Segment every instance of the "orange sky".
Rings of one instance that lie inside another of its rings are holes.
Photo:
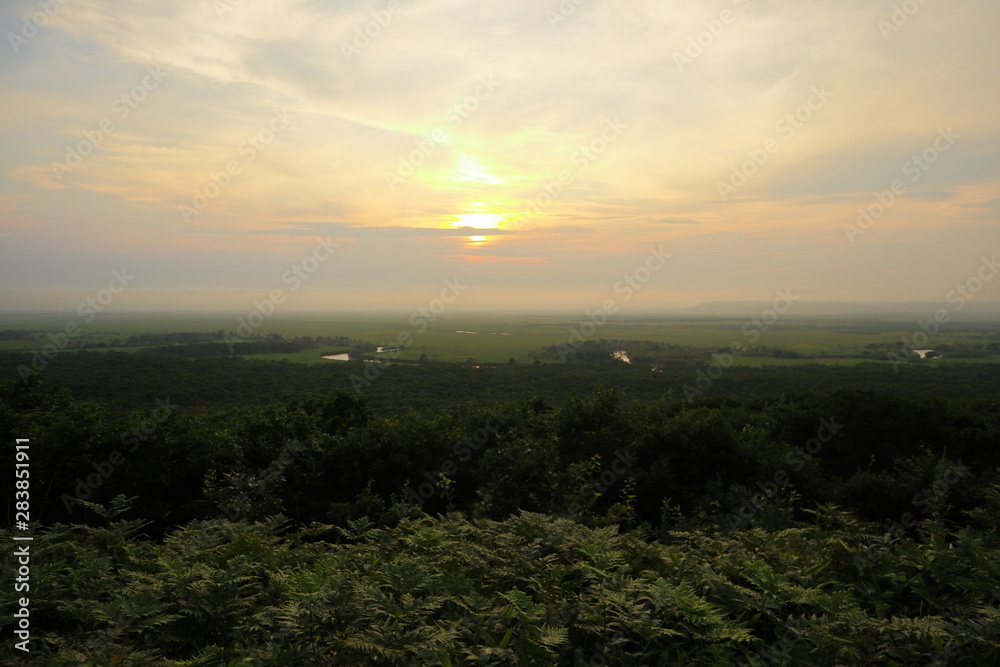
[[[469,286],[456,308],[589,308],[597,305],[658,246],[672,255],[628,305],[634,310],[658,310],[713,300],[771,299],[775,289],[793,288],[806,300],[940,300],[997,251],[1000,183],[999,5],[985,0],[925,4],[848,1],[735,0],[666,2],[611,0],[474,2],[454,0],[395,2],[74,0],[51,6],[17,0],[0,8],[0,81],[6,94],[0,98],[0,310],[69,310],[124,266],[136,276],[112,308],[246,311],[259,296],[291,285],[282,278],[327,238],[339,245],[288,298],[287,309],[362,308],[410,311],[456,277]],[[980,300],[1000,300],[998,281],[986,285]]]

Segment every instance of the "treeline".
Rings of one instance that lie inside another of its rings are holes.
[[[314,342],[306,343],[287,340],[257,340],[251,341],[212,343],[206,343],[174,344],[167,346],[145,348],[138,350],[136,354],[156,355],[195,359],[199,358],[276,353],[286,353],[299,352],[305,349],[312,349],[318,347]]]
[[[628,363],[615,353],[626,352],[630,363],[647,367],[670,365],[695,365],[707,362],[711,359],[711,350],[697,347],[650,341],[600,339],[580,341],[570,344],[563,343],[544,347],[541,352],[541,358],[566,363],[606,364],[610,365]]]
[[[0,340],[24,340],[32,338],[35,335],[45,333],[44,331],[24,330],[11,330],[9,329],[0,331]]]
[[[543,347],[539,358],[564,363],[609,365],[627,363],[620,356],[625,353],[629,363],[647,368],[661,369],[670,366],[695,366],[711,363],[713,355],[731,353],[727,348],[715,349],[650,341],[600,339],[557,344]],[[912,346],[902,341],[885,343],[870,343],[858,353],[840,352],[833,354],[822,351],[810,353],[763,345],[748,345],[740,350],[740,356],[788,359],[859,359],[884,362],[893,360],[919,363],[921,357],[912,352]],[[944,356],[951,359],[986,358],[1000,353],[1000,342],[964,342],[944,343],[933,347],[932,358]]]
[[[334,345],[344,347],[353,347],[360,350],[375,346],[344,336],[297,336],[287,340],[280,332],[258,337],[245,337],[222,330],[212,333],[183,333],[145,334],[130,336],[125,339],[125,346],[145,348],[138,353],[194,358],[275,353],[315,349],[321,345]]]
[[[275,344],[283,342],[296,345],[298,349],[313,349],[321,345],[330,345],[355,348],[360,351],[374,350],[376,346],[364,341],[355,340],[345,336],[297,336],[289,340],[279,333],[247,337],[220,329],[214,332],[180,332],[132,334],[123,336],[119,333],[91,332],[68,339],[64,347],[72,349],[99,349],[119,347],[139,347],[143,353],[162,354],[195,358],[210,356],[221,356],[220,351],[225,348],[225,354],[234,354],[228,345],[224,348],[216,343],[224,342],[241,345],[257,345],[244,350],[266,349],[270,351],[280,351]],[[45,343],[53,342],[46,331],[6,330],[0,332],[0,340],[35,340]],[[234,353],[237,354],[256,354],[255,350]]]
[[[404,412],[411,408],[429,414],[463,403],[505,401],[537,394],[558,405],[575,394],[587,394],[597,385],[622,387],[628,399],[648,402],[685,399],[685,386],[696,387],[702,398],[736,397],[741,399],[785,394],[822,393],[859,386],[888,396],[961,398],[1000,397],[1000,374],[994,364],[953,364],[932,368],[900,363],[897,373],[890,364],[822,365],[715,368],[711,365],[664,365],[657,373],[633,363],[506,365],[479,369],[459,364],[394,364],[374,370],[359,362],[334,362],[311,365],[230,357],[193,359],[156,355],[85,351],[59,353],[41,372],[42,385],[67,387],[76,399],[97,402],[116,413],[147,408],[158,398],[170,397],[177,404],[207,412],[229,407],[265,404],[274,401],[288,401],[303,392],[327,395],[359,386],[372,408],[383,414]],[[19,366],[30,367],[33,358],[25,353],[0,353],[0,382],[20,381]]]
[[[124,346],[131,347],[164,346],[171,345],[184,345],[220,341],[224,339],[225,333],[222,329],[215,332],[187,332],[153,333],[135,334],[124,337]]]
[[[599,389],[588,397],[573,397],[557,408],[543,398],[456,408],[433,414],[378,415],[363,398],[340,390],[331,397],[304,395],[288,402],[203,415],[190,412],[170,398],[154,400],[141,411],[115,418],[99,405],[74,401],[65,392],[43,391],[18,383],[5,386],[0,421],[2,432],[38,443],[32,466],[35,510],[46,521],[74,520],[87,514],[79,501],[106,503],[117,494],[137,497],[136,510],[160,531],[193,519],[220,516],[257,518],[280,513],[303,525],[313,521],[338,523],[363,517],[390,523],[392,505],[403,503],[435,513],[454,509],[495,520],[523,510],[667,531],[675,527],[674,515],[699,516],[718,526],[783,525],[803,512],[831,502],[875,523],[897,522],[907,514],[924,519],[932,511],[956,518],[975,509],[981,493],[1000,481],[1000,406],[997,402],[898,399],[854,390],[789,398],[644,403],[624,401],[620,390]]]

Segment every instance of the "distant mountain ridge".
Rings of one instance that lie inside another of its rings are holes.
[[[786,313],[790,316],[813,315],[844,315],[891,316],[912,315],[920,317],[932,317],[937,310],[943,309],[953,316],[965,318],[972,316],[991,316],[1000,319],[1000,302],[984,302],[968,301],[960,311],[955,310],[958,304],[945,301],[935,302],[914,301],[900,302],[866,302],[810,301],[801,300],[795,302]],[[684,309],[677,309],[678,313],[705,315],[758,315],[773,305],[771,301],[711,301]]]

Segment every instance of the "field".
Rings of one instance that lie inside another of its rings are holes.
[[[556,359],[541,354],[544,348],[585,339],[623,341],[622,348],[628,351],[628,341],[644,341],[716,351],[728,348],[735,342],[789,353],[776,356],[750,356],[738,358],[738,365],[755,366],[775,364],[790,365],[811,362],[849,364],[887,358],[882,346],[913,340],[919,316],[846,320],[827,316],[784,318],[769,326],[747,319],[712,317],[654,316],[619,317],[600,324],[569,315],[446,314],[432,321],[376,313],[306,314],[277,314],[252,331],[255,337],[279,334],[286,339],[309,336],[346,337],[376,345],[393,345],[410,337],[407,345],[392,358],[415,362],[424,354],[428,361],[449,362],[506,363],[513,358],[516,363],[551,362]],[[107,345],[131,335],[153,333],[236,331],[240,323],[236,315],[180,314],[123,314],[103,313],[88,324],[76,315],[4,315],[0,320],[0,330],[36,332],[20,340],[0,340],[0,351],[35,350],[52,342],[50,335],[64,330],[69,321],[78,324],[82,333],[72,337],[71,345]],[[926,341],[926,347],[956,346],[981,349],[977,355],[927,360],[932,363],[1000,361],[1000,319],[979,318],[948,323]],[[291,352],[253,355],[259,359],[288,360],[301,363],[338,363],[321,359],[323,354],[348,350],[322,345],[316,348]],[[138,347],[94,347],[134,352]]]
[[[176,664],[471,664],[470,655],[490,664],[579,665],[591,654],[606,664],[789,664],[924,664],[950,647],[956,663],[999,664],[997,600],[1000,554],[1000,322],[956,321],[920,344],[945,356],[892,368],[885,357],[916,329],[916,319],[785,318],[764,329],[743,318],[635,317],[588,325],[569,315],[450,315],[422,328],[398,316],[355,314],[273,317],[232,356],[223,337],[238,326],[234,315],[104,315],[90,323],[53,315],[0,319],[0,418],[8,442],[30,443],[33,577],[55,593],[30,618],[48,634],[30,663],[34,664]],[[399,357],[440,363],[366,364],[376,347],[396,344],[401,333],[413,337]],[[551,348],[586,339],[564,364]],[[22,450],[6,447],[0,465],[13,471]],[[348,362],[323,361],[321,354],[351,350]],[[77,349],[43,357],[29,352],[64,345]],[[719,354],[736,341],[750,349],[745,356]],[[82,334],[65,334],[67,321],[80,323]],[[630,355],[629,365],[611,359],[619,349]]]

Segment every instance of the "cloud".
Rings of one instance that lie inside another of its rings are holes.
[[[158,286],[189,286],[194,279],[235,287],[261,284],[261,267],[277,270],[317,234],[344,239],[343,260],[328,289],[389,289],[463,268],[497,293],[540,283],[551,293],[600,288],[605,278],[627,268],[649,243],[687,247],[693,280],[683,276],[661,298],[732,298],[775,279],[781,266],[802,280],[847,285],[892,269],[899,283],[877,287],[887,295],[930,289],[924,277],[910,279],[912,248],[884,244],[888,234],[919,229],[933,246],[956,245],[951,267],[960,272],[960,253],[977,247],[952,232],[970,229],[994,216],[1000,173],[1000,84],[995,75],[997,5],[979,0],[946,7],[929,2],[887,39],[878,28],[891,12],[883,3],[819,0],[806,6],[791,0],[639,2],[627,0],[481,2],[477,0],[402,1],[394,14],[383,0],[175,0],[72,0],[18,54],[4,53],[0,81],[10,93],[0,103],[0,197],[19,197],[0,212],[18,232],[30,226],[32,255],[4,274],[18,285],[66,283],[121,254],[149,263]],[[962,136],[852,248],[842,226],[903,174],[904,164],[932,146],[938,129],[951,127]],[[112,123],[76,168],[59,179],[52,168],[107,120]],[[506,227],[488,231],[450,226],[474,213],[505,217]],[[0,25],[17,26],[38,7],[25,0],[0,7]],[[170,72],[160,86],[132,97],[150,66]],[[743,183],[723,201],[718,188],[742,168]],[[752,261],[747,239],[774,257],[769,264]],[[277,110],[292,118],[279,132],[268,127]],[[75,239],[73,252],[51,246],[50,238]],[[489,234],[491,241],[470,249],[467,236]],[[832,92],[821,105],[812,99],[818,87]],[[187,221],[178,211],[205,201]],[[607,134],[609,120],[624,127],[614,138]],[[184,271],[197,255],[198,272]]]
[[[697,225],[702,224],[702,221],[696,220],[677,218],[664,218],[654,221],[659,224],[676,225]]]
[[[963,206],[967,208],[1000,208],[1000,198],[996,198],[984,201],[970,202],[964,203]]]
[[[955,192],[948,191],[926,190],[916,190],[908,193],[907,197],[925,201],[946,201],[952,199],[956,196]]]

